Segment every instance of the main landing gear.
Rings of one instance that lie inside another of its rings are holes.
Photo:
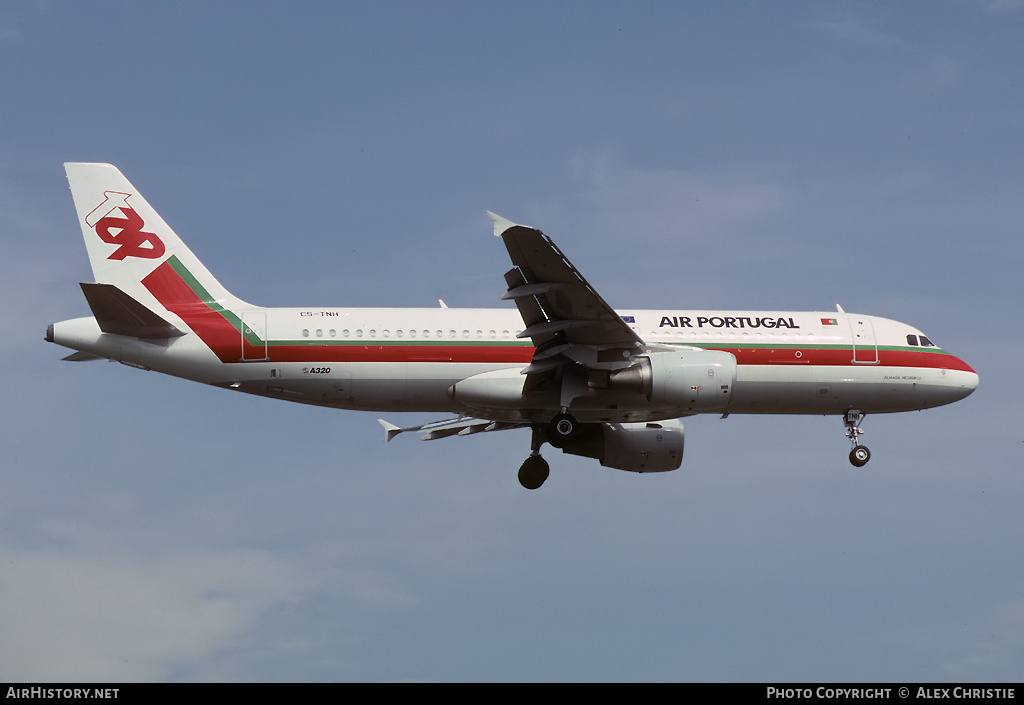
[[[519,482],[524,488],[532,490],[540,487],[548,477],[549,473],[549,466],[546,460],[538,454],[531,454],[522,465],[519,471],[518,476]]]
[[[564,408],[549,423],[532,426],[531,454],[521,466],[518,475],[520,483],[526,489],[538,489],[549,476],[549,465],[540,455],[540,446],[547,441],[553,448],[561,449],[574,438],[578,436],[581,429],[580,423]]]
[[[844,417],[844,424],[846,428],[846,435],[853,445],[853,447],[849,455],[849,459],[852,465],[856,467],[863,467],[870,459],[870,450],[865,446],[859,444],[859,436],[865,432],[859,427],[866,415],[857,410],[849,410]]]
[[[531,454],[524,462],[520,468],[518,475],[519,482],[524,488],[532,490],[539,488],[549,476],[549,465],[539,453],[540,446],[545,442],[545,427],[536,425],[532,427]]]
[[[546,440],[553,448],[561,449],[579,433],[581,427],[577,420],[564,409],[548,423],[543,425],[533,425],[532,430],[531,454],[521,466],[518,475],[520,483],[526,489],[537,489],[542,485],[549,475],[549,465],[541,456],[539,452],[540,447]]]

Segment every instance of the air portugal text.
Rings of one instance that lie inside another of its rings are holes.
[[[695,316],[662,316],[658,328],[703,328],[707,327],[716,328],[754,329],[761,328],[776,328],[799,329],[799,325],[795,324],[792,317],[763,316],[759,317],[751,316]]]

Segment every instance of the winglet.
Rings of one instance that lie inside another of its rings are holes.
[[[385,431],[385,442],[389,442],[393,437],[404,430],[382,419],[378,419],[378,421],[383,427]]]
[[[516,226],[517,224],[502,217],[490,211],[485,211],[494,224],[494,236],[499,237],[508,229]]]

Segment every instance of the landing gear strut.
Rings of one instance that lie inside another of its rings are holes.
[[[849,459],[852,465],[856,467],[863,467],[870,459],[870,450],[865,446],[859,444],[859,436],[865,432],[859,427],[866,415],[857,410],[849,410],[844,417],[844,424],[846,428],[846,435],[853,445],[853,447],[849,455]]]
[[[520,468],[518,475],[519,482],[524,488],[532,490],[540,487],[549,476],[549,465],[540,454],[539,450],[544,441],[544,426],[532,426],[531,454],[524,462]]]

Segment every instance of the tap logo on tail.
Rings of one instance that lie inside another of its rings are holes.
[[[110,191],[105,191],[104,201],[86,216],[86,223],[105,242],[119,247],[107,258],[113,260],[123,260],[127,257],[154,259],[163,257],[166,247],[156,234],[143,231],[144,221],[127,202],[132,194]]]

